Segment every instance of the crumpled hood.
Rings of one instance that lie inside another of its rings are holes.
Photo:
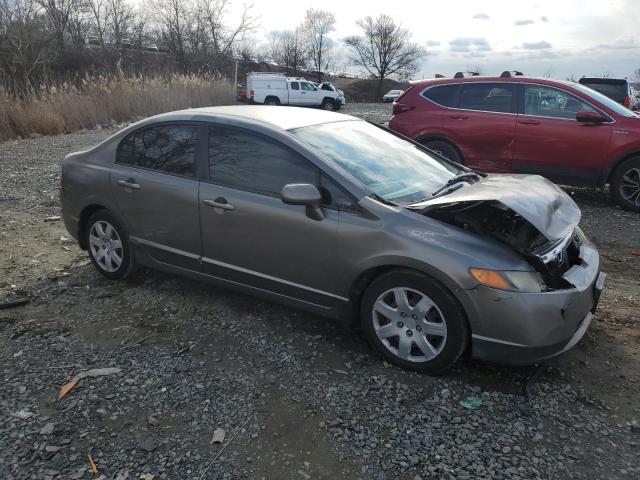
[[[449,194],[422,202],[415,206],[427,209],[431,206],[451,204],[461,202],[492,201],[498,201],[520,215],[543,234],[547,239],[553,241],[563,238],[572,233],[579,223],[581,216],[581,211],[575,203],[563,190],[539,175],[509,174],[492,174],[473,184],[468,184]]]

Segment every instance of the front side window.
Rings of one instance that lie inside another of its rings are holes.
[[[209,140],[208,151],[210,179],[215,183],[231,187],[269,195],[279,196],[283,187],[290,183],[307,183],[316,184],[316,167],[289,149],[263,137],[248,131],[232,128],[215,126],[209,128]]]
[[[331,208],[339,210],[358,211],[359,207],[356,200],[331,179],[323,173],[320,175],[320,190],[323,198],[322,205]]]
[[[118,149],[117,162],[128,165],[168,173],[192,177],[196,177],[196,148],[198,140],[198,127],[193,125],[162,125],[142,129],[128,136],[120,145]]]
[[[450,107],[454,106],[455,96],[459,87],[456,83],[451,85],[445,85],[435,86],[428,89],[423,92],[424,97],[441,106]]]
[[[469,83],[463,85],[460,94],[458,108],[481,111],[503,113],[514,113],[513,90],[511,85],[504,83]]]
[[[310,91],[314,91],[315,89],[315,87],[311,84],[307,82],[301,82],[302,90]]]
[[[389,201],[410,204],[428,198],[449,179],[461,171],[448,161],[437,159],[417,146],[380,128],[360,120],[346,120],[293,129],[289,132],[328,158],[361,183],[379,196]]]
[[[524,93],[525,97],[524,113],[528,115],[557,118],[570,119],[576,120],[576,114],[580,111],[596,111],[592,106],[573,95],[565,91],[550,87],[535,85],[525,85]]]

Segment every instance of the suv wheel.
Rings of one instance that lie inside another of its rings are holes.
[[[459,358],[467,346],[469,331],[464,311],[450,292],[438,282],[422,273],[406,270],[400,270],[387,273],[374,280],[365,293],[362,301],[361,316],[362,329],[373,349],[391,363],[404,368],[432,374],[439,374],[451,367]]]
[[[634,157],[627,160],[615,169],[612,175],[610,184],[612,194],[617,203],[623,207],[631,210],[640,211],[640,157]]]
[[[94,265],[101,274],[110,279],[123,279],[133,272],[135,265],[126,230],[112,214],[106,210],[102,210],[95,213],[89,218],[85,232],[89,255]]]
[[[325,110],[332,111],[336,110],[336,105],[334,101],[330,99],[324,99],[321,104],[321,108]]]
[[[457,149],[451,144],[445,141],[437,140],[423,142],[423,145],[431,150],[444,157],[454,162],[462,164],[463,160]]]

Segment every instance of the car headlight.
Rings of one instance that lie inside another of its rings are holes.
[[[545,290],[546,287],[540,274],[536,272],[526,271],[503,271],[475,268],[470,268],[469,271],[472,277],[481,284],[494,288],[511,291],[516,291],[526,293],[539,293]]]

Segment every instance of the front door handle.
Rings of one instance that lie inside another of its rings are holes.
[[[532,125],[539,125],[540,123],[540,121],[531,119],[532,120],[521,119],[520,118],[519,123],[523,124]]]
[[[234,205],[227,203],[226,199],[220,197],[213,200],[207,199],[203,200],[203,203],[208,206],[225,210],[231,211],[235,209]]]
[[[126,180],[118,180],[117,183],[118,185],[123,187],[124,188],[134,189],[136,190],[141,189],[141,185],[137,184],[133,178],[130,178]]]
[[[468,119],[468,116],[464,115],[453,115],[449,118],[460,120],[463,120]]]

